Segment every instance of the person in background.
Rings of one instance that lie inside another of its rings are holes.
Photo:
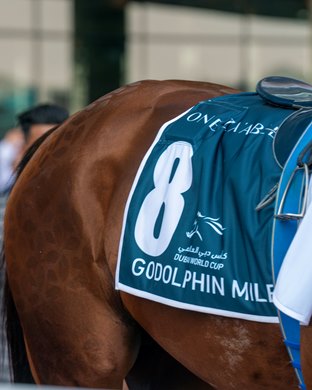
[[[8,130],[4,137],[0,142],[0,194],[5,194],[12,184],[13,180],[13,171],[15,162],[17,157],[21,152],[24,142],[24,137],[22,132],[20,128],[15,128]]]
[[[40,104],[22,113],[17,116],[18,125],[19,127],[9,130],[3,139],[0,143],[0,194],[4,195],[8,193],[14,181],[14,170],[27,148],[38,138],[51,128],[61,124],[68,118],[69,114],[65,108],[54,104]]]
[[[6,149],[5,161],[1,162],[0,171],[4,166],[6,170],[3,187],[0,187],[0,245],[2,248],[3,224],[3,219],[6,200],[15,179],[14,170],[24,153],[31,145],[35,141],[42,135],[50,129],[64,122],[69,116],[68,111],[63,107],[53,104],[40,104],[22,113],[17,116],[19,130],[13,129],[0,143],[0,154],[1,152],[1,143],[5,142],[9,143],[10,154]],[[4,328],[2,322],[2,317],[0,314],[0,331],[2,331],[2,336],[0,333],[0,383],[10,382],[10,375],[8,363],[8,359],[5,336],[3,332]],[[5,272],[2,267],[0,270],[0,313],[2,313],[2,299],[4,283],[4,276]],[[19,131],[19,138],[15,131]]]
[[[18,161],[29,146],[35,141],[42,135],[52,128],[59,125],[65,121],[69,116],[68,110],[58,105],[52,104],[41,104],[30,109],[22,113],[17,116],[19,126],[24,136],[24,144],[21,150],[20,156],[18,157]]]

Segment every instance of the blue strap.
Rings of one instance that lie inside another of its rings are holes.
[[[282,213],[298,213],[301,208],[302,196],[302,185],[304,181],[304,170],[297,170],[295,176],[293,173],[298,167],[297,163],[299,154],[312,139],[312,124],[310,124],[302,135],[298,141],[286,163],[280,180],[275,209],[276,214],[279,209],[286,188],[292,176],[293,176],[284,201]],[[291,242],[297,230],[298,224],[297,220],[280,219],[276,218],[273,224],[273,240],[272,257],[273,279],[275,284],[282,263]],[[286,346],[293,366],[297,375],[301,389],[306,389],[301,368],[300,357],[300,322],[279,311],[280,324]]]

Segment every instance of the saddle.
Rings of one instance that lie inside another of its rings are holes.
[[[275,198],[275,218],[273,230],[273,277],[276,282],[282,263],[289,247],[296,233],[299,221],[304,217],[307,206],[309,178],[312,165],[312,86],[301,81],[284,77],[268,77],[261,80],[257,85],[257,93],[270,104],[285,108],[293,108],[298,109],[287,117],[278,129],[273,142],[273,155],[283,171],[278,187],[274,192],[269,194],[258,206],[259,209]],[[300,362],[300,322],[286,314],[282,310],[278,310],[284,340],[299,381],[301,390],[305,388]]]
[[[259,81],[256,88],[258,94],[271,105],[286,108],[296,108],[297,110],[286,118],[279,128],[273,140],[273,154],[278,165],[283,169],[298,141],[311,123],[312,115],[312,86],[304,82],[286,77],[274,76],[270,76]],[[301,151],[298,157],[296,167],[292,173],[289,182],[287,183],[286,190],[283,194],[283,198],[279,207],[276,217],[282,219],[299,219],[303,217],[307,204],[308,182],[308,173],[312,163],[311,150],[312,152],[312,140]],[[302,206],[300,212],[292,213],[291,212],[283,213],[283,209],[286,197],[297,171],[303,172],[304,185]],[[258,205],[257,209],[260,209],[275,198],[277,187]]]

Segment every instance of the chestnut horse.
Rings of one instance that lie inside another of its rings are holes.
[[[6,300],[7,324],[16,381],[27,381],[26,357],[35,382],[42,384],[110,388],[121,388],[125,377],[130,388],[178,389],[295,389],[298,381],[290,364],[278,324],[261,323],[211,315],[174,308],[114,290],[114,278],[125,203],[140,162],[162,124],[181,113],[199,101],[238,91],[218,84],[187,81],[142,81],[119,89],[101,98],[73,116],[65,123],[42,138],[28,151],[20,166],[20,173],[8,201],[5,218],[4,245],[7,271]],[[312,327],[303,327],[302,332],[302,365],[307,387],[312,389]]]

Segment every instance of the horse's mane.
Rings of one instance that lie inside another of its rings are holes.
[[[15,383],[35,383],[31,373],[27,357],[25,345],[21,326],[6,274],[5,275],[5,279],[3,296],[2,321],[1,327],[3,328],[2,336],[3,340],[2,341],[3,347],[7,341],[11,376],[12,376]],[[49,130],[34,142],[26,151],[18,165],[15,171],[16,175],[12,188],[14,188],[16,182],[26,166],[40,146],[59,126],[56,126]],[[4,246],[2,243],[2,249],[0,263],[1,272],[3,272],[5,268],[5,255]],[[3,348],[3,356],[5,352],[5,348]]]

